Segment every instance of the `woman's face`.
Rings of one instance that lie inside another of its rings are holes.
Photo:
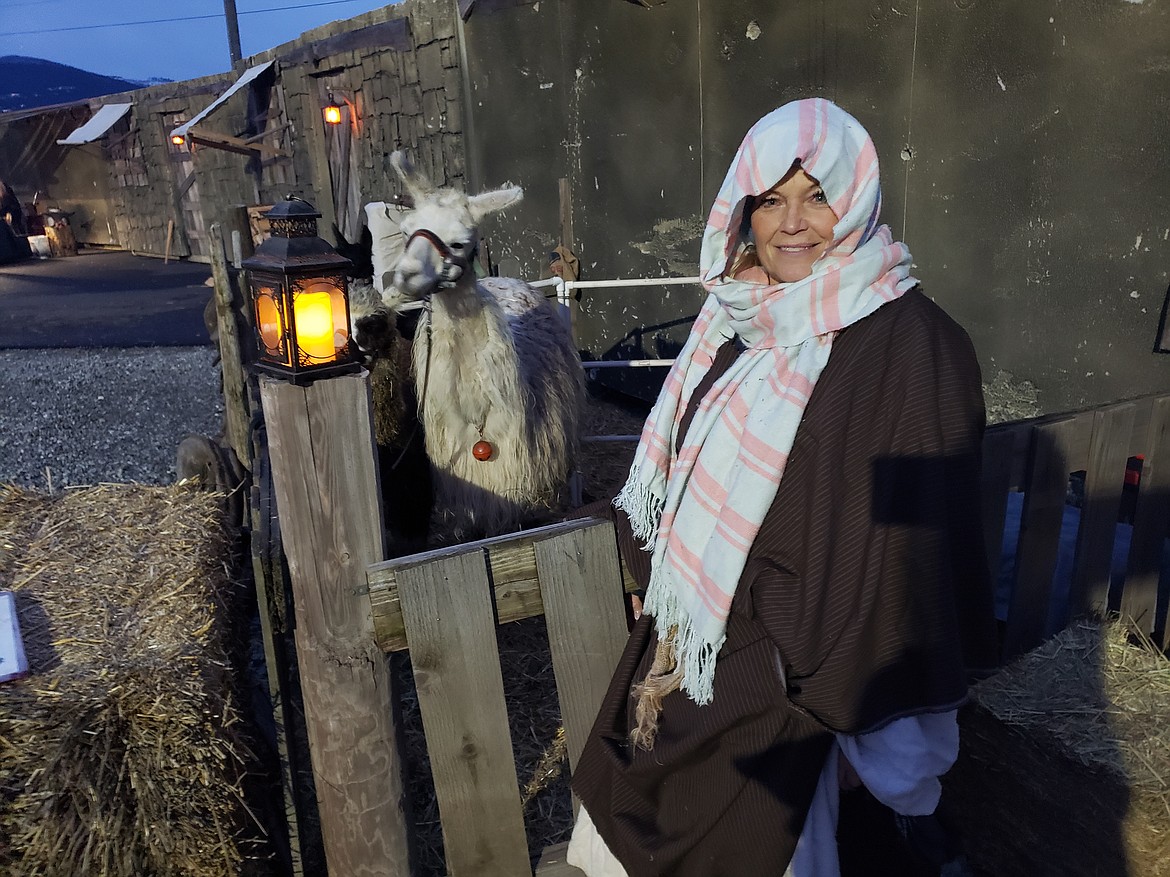
[[[797,166],[770,190],[756,197],[750,221],[759,261],[773,283],[788,283],[803,279],[811,274],[813,264],[833,242],[833,231],[838,219],[830,207],[819,183]]]

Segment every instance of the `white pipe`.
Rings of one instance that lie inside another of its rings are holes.
[[[589,289],[611,287],[625,287],[671,285],[694,284],[699,284],[702,279],[698,276],[692,277],[674,277],[584,281],[565,281],[565,286],[569,289]]]
[[[610,368],[623,367],[664,367],[672,365],[675,360],[669,359],[645,359],[641,360],[621,360],[587,361],[582,361],[582,367],[586,369]]]

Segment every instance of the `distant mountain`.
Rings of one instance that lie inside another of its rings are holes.
[[[28,57],[11,55],[0,57],[0,112],[65,103],[103,95],[131,90],[166,80],[153,79],[148,82],[136,81],[98,74],[60,63]]]

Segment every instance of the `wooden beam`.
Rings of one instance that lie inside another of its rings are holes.
[[[254,155],[278,157],[287,157],[288,153],[266,144],[254,142],[230,135],[214,132],[202,127],[195,126],[188,129],[187,136],[193,143],[200,145],[250,156]]]
[[[596,527],[608,528],[608,537],[616,541],[612,523],[602,519],[584,518],[521,532],[423,553],[371,565],[366,573],[376,643],[385,652],[404,650],[407,646],[399,600],[397,579],[400,571],[441,558],[472,552],[486,552],[499,624],[544,614],[544,607],[539,586],[534,542],[564,533]],[[632,593],[640,588],[623,566],[622,574],[625,591]]]
[[[409,19],[403,16],[354,30],[343,32],[299,47],[278,58],[284,64],[296,64],[317,61],[349,51],[372,48],[404,52],[413,48]]]
[[[331,874],[409,876],[407,830],[401,806],[404,786],[399,758],[392,681],[387,661],[374,645],[368,602],[362,594],[366,566],[384,555],[382,514],[378,495],[369,384],[365,374],[320,380],[307,387],[262,378],[260,387],[282,536],[294,598],[297,659],[328,870]]]

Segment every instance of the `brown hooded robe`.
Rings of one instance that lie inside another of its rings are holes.
[[[994,624],[980,513],[980,451],[984,413],[979,367],[967,335],[917,288],[841,332],[804,413],[777,495],[757,534],[733,600],[725,644],[718,655],[713,702],[701,708],[679,690],[665,697],[653,750],[633,749],[628,742],[635,702],[629,691],[650,669],[657,640],[653,619],[646,615],[635,625],[572,781],[598,832],[632,877],[780,877],[790,860],[835,733],[854,735],[877,730],[898,717],[954,709],[965,700],[968,671],[994,665]],[[684,432],[700,398],[739,353],[729,341],[694,394],[681,424]],[[617,513],[623,558],[647,582],[649,554],[637,548],[623,515]]]

